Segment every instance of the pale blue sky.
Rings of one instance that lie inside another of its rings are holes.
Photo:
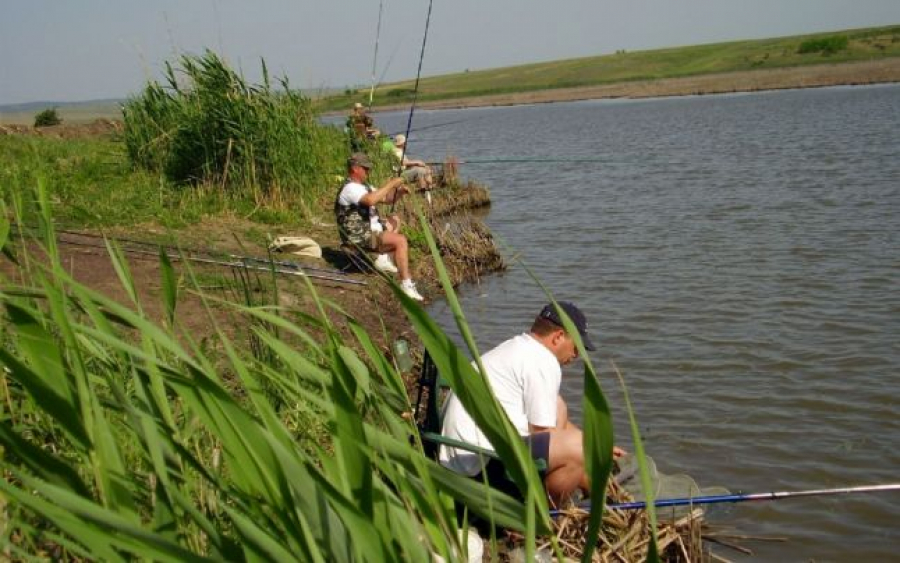
[[[253,82],[259,79],[259,58],[264,57],[272,74],[288,76],[294,86],[309,88],[370,83],[380,0],[176,0],[0,0],[0,104],[40,101],[73,101],[123,97],[138,92],[149,78],[159,78],[163,62],[182,52],[197,53],[208,47],[221,53]],[[900,0],[562,0],[435,0],[422,75],[610,53],[620,49],[634,50],[900,23]],[[377,74],[387,81],[415,77],[428,0],[384,0]]]

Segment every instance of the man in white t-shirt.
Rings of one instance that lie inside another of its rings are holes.
[[[578,353],[573,339],[565,330],[557,310],[552,303],[546,306],[536,318],[530,330],[502,343],[481,357],[492,390],[513,424],[528,445],[534,459],[544,461],[546,465],[544,482],[551,499],[558,504],[579,488],[587,493],[589,486],[585,471],[581,430],[568,420],[568,409],[559,392],[562,373],[561,367],[577,358]],[[461,449],[441,445],[439,462],[455,471],[482,480],[486,476],[491,485],[510,494],[519,495],[516,486],[506,477],[502,462],[492,459],[483,467],[478,455]],[[455,395],[451,393],[445,406],[442,435],[490,450],[494,449]],[[558,302],[578,330],[586,349],[595,350],[587,334],[587,324],[583,313],[572,303]],[[624,452],[616,447],[613,453],[618,457]]]
[[[398,272],[401,281],[400,285],[405,294],[418,301],[423,300],[411,278],[408,260],[408,242],[405,236],[399,232],[399,219],[393,216],[383,223],[379,217],[376,205],[380,203],[393,203],[408,192],[402,178],[392,178],[376,189],[365,182],[373,165],[366,153],[354,153],[348,160],[348,176],[335,201],[334,210],[342,242],[364,250],[381,253],[375,263],[376,267],[383,271]],[[393,254],[395,266],[387,259],[387,254]]]

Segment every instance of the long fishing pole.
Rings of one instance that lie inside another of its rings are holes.
[[[253,258],[242,257],[232,261],[228,261],[205,257],[179,254],[172,254],[166,253],[172,260],[181,260],[235,268],[241,268],[262,271],[274,272],[279,274],[306,277],[313,279],[353,285],[368,285],[365,281],[351,279],[341,272],[336,272],[332,275],[306,272],[303,267],[298,265],[289,269],[282,267],[275,267],[276,263]],[[106,249],[103,245],[59,239],[60,244],[89,248]],[[158,257],[158,252],[123,247],[121,250],[127,254]],[[249,263],[253,261],[260,262],[259,266]],[[171,249],[160,247],[164,252]],[[21,237],[21,231],[17,234]]]
[[[372,83],[369,96],[368,106],[368,110],[371,111],[376,83],[376,73],[378,53],[383,7],[383,0],[380,0],[379,5],[379,11],[377,24],[375,44],[372,69]]]
[[[398,168],[398,177],[402,172],[403,162],[409,142],[408,138],[411,130],[413,117],[417,102],[421,73],[424,57],[433,5],[433,0],[429,0],[429,4],[426,19],[425,27],[414,88],[413,97],[408,118],[406,129],[406,133],[407,141],[404,145],[400,157],[400,164]],[[396,204],[396,195],[390,209],[392,213]]]
[[[221,252],[209,251],[188,247],[166,245],[154,242],[144,241],[122,237],[112,237],[56,228],[53,230],[58,234],[63,234],[93,239],[100,239],[109,240],[120,243],[125,243],[156,248],[164,248],[167,252],[184,252],[192,255],[261,263],[267,264],[271,263],[291,269],[315,271],[333,275],[344,275],[343,271],[327,268],[309,266],[286,260],[272,260],[265,258],[251,257]],[[21,232],[22,227],[18,225],[13,226]],[[36,231],[36,227],[26,226],[25,227]]]
[[[727,503],[735,503],[752,501],[778,500],[787,498],[862,493],[894,491],[900,490],[900,483],[878,485],[845,487],[826,489],[816,489],[796,491],[787,491],[758,493],[718,495],[668,499],[657,499],[653,501],[653,506],[658,508],[665,507]],[[605,504],[605,508],[620,510],[638,510],[647,508],[648,504],[645,500],[632,502]],[[576,508],[589,511],[591,507],[590,501],[579,506]],[[567,512],[564,510],[551,510],[551,517]]]

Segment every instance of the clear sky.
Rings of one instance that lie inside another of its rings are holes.
[[[259,58],[264,58],[272,75],[287,76],[294,86],[306,88],[370,85],[380,0],[0,0],[0,104],[40,101],[75,101],[122,97],[139,92],[148,79],[159,79],[163,62],[174,60],[179,53],[199,53],[207,47],[220,53],[254,82],[259,81]],[[435,0],[422,73],[426,75],[608,53],[621,49],[635,50],[900,23],[900,0]],[[388,81],[415,77],[428,5],[428,0],[382,0],[383,10],[376,74]]]

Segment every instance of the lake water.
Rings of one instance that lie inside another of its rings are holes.
[[[411,134],[409,155],[438,161],[450,153],[464,160],[521,159],[525,162],[462,164],[463,174],[489,185],[494,203],[486,220],[495,235],[520,256],[559,299],[572,300],[586,312],[598,350],[590,355],[615,413],[617,443],[631,450],[630,434],[618,384],[609,363],[613,360],[624,375],[648,452],[664,473],[688,472],[702,485],[719,485],[744,493],[900,482],[900,86],[875,86],[665,99],[601,101],[447,111],[416,111],[414,128],[462,120]],[[759,561],[900,561],[900,492],[791,499],[734,505],[712,511],[711,521],[745,535],[786,537],[786,543],[747,542]],[[527,327],[546,299],[521,267],[515,264],[505,273],[459,289],[464,307],[482,351]],[[566,369],[563,391],[578,419],[580,415],[581,370],[579,366]],[[391,133],[405,128],[405,112],[375,115],[382,129]],[[452,317],[439,300],[429,311],[454,334]],[[747,560],[742,554],[714,545],[714,551],[732,560]],[[586,162],[540,162],[580,158]]]

